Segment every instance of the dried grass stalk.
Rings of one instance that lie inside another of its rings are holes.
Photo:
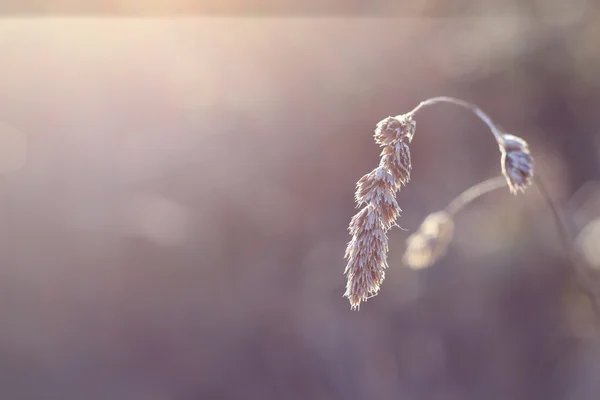
[[[348,278],[344,296],[349,299],[352,309],[358,309],[361,302],[377,294],[385,277],[385,271],[388,266],[387,261],[388,244],[387,231],[393,226],[401,211],[395,199],[396,193],[410,181],[411,163],[409,144],[414,136],[416,124],[413,118],[421,109],[439,103],[451,103],[470,110],[487,125],[500,147],[502,171],[512,193],[523,192],[531,183],[533,175],[533,161],[526,142],[522,139],[502,132],[493,122],[490,117],[475,105],[456,98],[442,96],[428,99],[422,102],[410,112],[399,116],[386,118],[377,124],[374,136],[376,143],[383,147],[379,166],[358,181],[355,199],[358,205],[364,207],[351,219],[349,230],[352,237],[346,249],[345,256],[347,263],[344,273]],[[409,254],[405,257],[411,265],[422,267],[430,264],[443,255],[452,235],[452,212],[444,214],[435,214],[425,221],[419,232],[409,238]]]
[[[378,293],[381,283],[385,277],[385,270],[388,266],[387,261],[388,244],[387,231],[394,225],[401,211],[395,197],[401,186],[407,184],[410,179],[411,163],[409,145],[415,130],[415,122],[410,117],[399,116],[385,118],[377,124],[374,135],[376,143],[383,147],[379,166],[371,172],[365,175],[358,181],[355,197],[358,206],[365,205],[351,220],[349,228],[352,238],[347,247],[345,254],[347,265],[344,272],[347,276],[347,282],[345,296],[349,299],[352,309],[358,309],[361,302]]]

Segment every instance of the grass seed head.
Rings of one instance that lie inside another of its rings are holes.
[[[438,260],[445,255],[448,246],[453,236],[454,228],[454,224],[451,216],[444,211],[429,214],[420,226],[417,232],[413,233],[406,241],[407,245],[403,260],[406,265],[414,269],[420,269],[428,267],[432,265]]]
[[[344,296],[349,299],[352,309],[358,309],[361,302],[377,294],[385,277],[385,270],[388,266],[387,261],[388,243],[387,232],[396,222],[401,210],[396,200],[396,193],[410,180],[411,162],[409,146],[415,131],[415,121],[409,116],[387,117],[377,124],[374,136],[376,143],[383,147],[379,166],[358,181],[355,196],[356,205],[364,207],[352,218],[348,229],[352,237],[346,249],[345,256],[347,264],[344,272],[348,278]]]
[[[500,144],[502,172],[508,182],[511,193],[516,194],[519,192],[524,192],[526,188],[531,185],[534,173],[533,163],[533,159],[529,150],[527,142],[521,138],[513,135],[505,134],[502,137],[502,143]]]

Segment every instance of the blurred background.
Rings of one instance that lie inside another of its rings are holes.
[[[600,346],[589,304],[578,288],[551,214],[535,186],[519,197],[500,189],[481,198],[459,214],[448,255],[429,269],[414,271],[400,264],[405,240],[428,213],[439,210],[469,186],[500,174],[498,147],[483,123],[467,111],[448,104],[428,108],[417,115],[417,134],[411,145],[413,164],[412,181],[397,195],[404,214],[390,234],[389,269],[380,293],[354,312],[343,295],[347,226],[356,209],[352,199],[356,180],[377,166],[379,151],[371,136],[377,121],[408,111],[428,97],[448,94],[477,104],[509,132],[527,139],[536,161],[536,171],[573,228],[575,244],[595,276],[600,266],[600,7],[597,2],[460,2],[461,13],[436,13],[438,2],[414,0],[405,16],[313,15],[163,18],[21,17],[6,15],[0,20],[0,233],[0,398],[8,400],[381,399],[475,400],[488,399],[597,399],[600,392]]]

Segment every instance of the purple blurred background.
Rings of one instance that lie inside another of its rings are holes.
[[[577,243],[592,268],[600,267],[600,6],[583,0],[571,3],[509,2],[500,14],[489,4],[467,17],[422,18],[416,10],[407,18],[320,17],[139,19],[97,18],[3,18],[0,22],[0,205],[0,275],[0,398],[53,400],[334,399],[426,399],[430,400],[547,399],[591,400],[600,397],[600,345],[593,331],[594,317],[576,285],[548,209],[535,188],[515,198],[504,189],[482,197],[458,216],[455,236],[446,257],[428,270],[414,271],[400,265],[405,240],[427,214],[442,208],[467,187],[500,173],[498,147],[484,125],[470,113],[451,105],[432,106],[419,114],[412,146],[413,170],[411,183],[398,194],[402,228],[390,231],[390,268],[380,294],[353,313],[343,295],[345,283],[343,253],[349,237],[346,228],[354,212],[354,182],[377,165],[379,151],[371,136],[377,121],[406,112],[428,96],[449,95],[476,103],[509,132],[526,138],[536,160],[537,171],[579,235]]]

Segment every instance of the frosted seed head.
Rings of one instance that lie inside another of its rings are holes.
[[[352,237],[346,248],[345,257],[347,263],[344,273],[348,278],[344,296],[349,299],[352,309],[358,309],[361,302],[376,295],[385,276],[385,270],[388,266],[387,262],[388,242],[387,231],[393,226],[401,211],[395,196],[400,188],[410,180],[411,161],[408,143],[412,140],[416,125],[410,114],[405,116],[389,117],[377,123],[374,136],[376,143],[383,147],[379,166],[358,181],[355,193],[356,204],[363,207],[351,220],[349,230]]]

